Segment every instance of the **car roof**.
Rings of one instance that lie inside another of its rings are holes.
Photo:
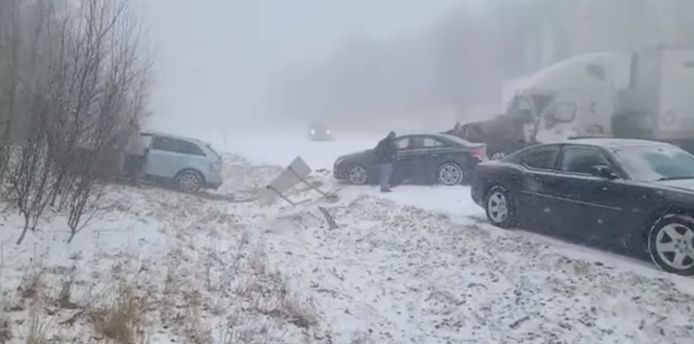
[[[205,142],[198,139],[171,134],[159,132],[141,132],[140,135],[151,136],[165,137],[168,138],[181,140],[188,141],[203,145],[210,145],[206,143]]]
[[[398,135],[397,138],[414,137],[418,136],[425,137],[431,137],[443,139],[451,139],[449,138],[454,137],[456,136],[446,134],[436,133],[410,133],[406,134]]]
[[[397,136],[397,139],[413,137],[430,137],[439,139],[447,142],[451,142],[467,147],[474,147],[481,146],[484,144],[472,143],[457,136],[443,133],[409,133]]]
[[[637,139],[604,138],[583,138],[579,139],[567,140],[558,144],[579,144],[586,145],[597,146],[609,149],[616,149],[632,147],[646,146],[667,145],[667,143],[656,141]]]

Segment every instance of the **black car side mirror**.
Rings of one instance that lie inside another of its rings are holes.
[[[591,168],[591,174],[594,176],[611,180],[617,179],[620,177],[619,176],[613,169],[608,166],[604,165],[597,165],[592,167]]]

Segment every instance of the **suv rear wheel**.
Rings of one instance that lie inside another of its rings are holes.
[[[183,171],[177,175],[175,180],[177,188],[181,191],[187,193],[195,193],[199,191],[202,187],[203,182],[201,177],[198,173],[191,171]]]

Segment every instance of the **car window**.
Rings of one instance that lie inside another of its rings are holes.
[[[409,148],[410,140],[409,136],[405,138],[400,138],[395,140],[395,144],[397,148],[397,149],[401,150]]]
[[[556,161],[559,151],[559,147],[555,146],[550,146],[548,147],[543,147],[535,148],[525,153],[520,159],[521,163],[527,167],[537,169],[556,169]]]
[[[563,154],[561,166],[563,171],[568,172],[586,174],[592,174],[593,167],[600,165],[611,166],[611,164],[600,149],[589,147],[565,147]]]
[[[158,150],[192,155],[205,156],[205,153],[196,145],[190,142],[182,140],[172,138],[162,137],[156,137],[152,145],[152,149]]]
[[[409,148],[414,149],[425,149],[436,148],[445,146],[445,144],[439,140],[431,137],[411,137]]]

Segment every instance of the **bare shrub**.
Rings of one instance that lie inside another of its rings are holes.
[[[99,334],[120,344],[130,344],[142,340],[142,324],[143,318],[140,312],[144,305],[141,300],[137,298],[129,287],[125,286],[121,286],[112,296],[105,298],[100,306],[98,306],[90,312],[91,322],[95,331]]]
[[[40,291],[43,287],[43,283],[44,269],[39,265],[32,265],[25,273],[21,279],[17,290],[20,296],[25,299],[34,299],[38,296]]]
[[[9,176],[8,191],[0,193],[14,203],[25,222],[16,244],[22,243],[28,231],[34,231],[47,205],[57,206],[60,211],[67,205],[71,241],[89,219],[83,217],[94,209],[90,206],[101,193],[95,191],[98,182],[118,172],[126,141],[121,133],[126,123],[138,123],[146,113],[149,83],[149,59],[143,52],[144,43],[142,26],[129,10],[129,0],[89,0],[67,1],[30,0],[0,0],[0,62],[0,79],[0,188],[4,187],[4,176]]]
[[[71,301],[72,297],[72,287],[74,283],[74,277],[71,276],[68,280],[63,281],[57,302],[59,307],[66,309],[74,309],[79,306]]]

